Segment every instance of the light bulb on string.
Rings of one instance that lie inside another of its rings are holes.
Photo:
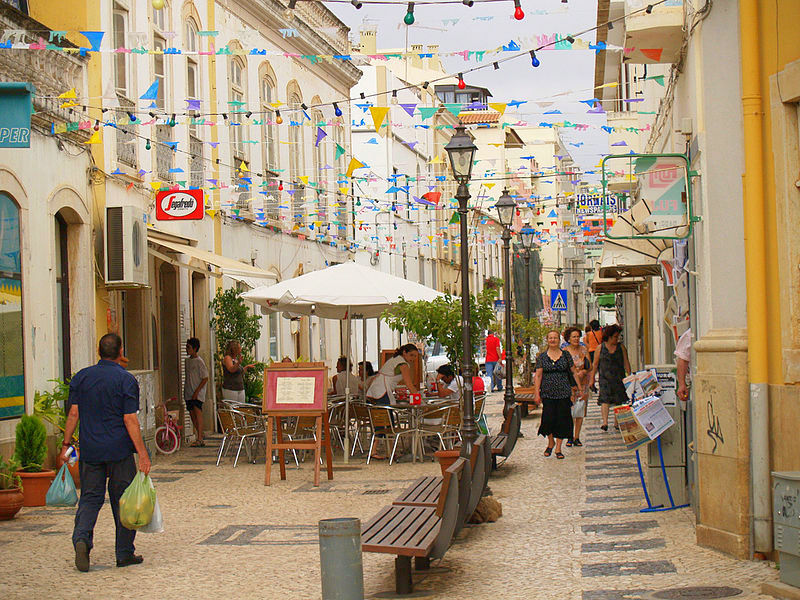
[[[131,122],[135,122],[136,121],[136,117],[133,113],[129,112],[127,113],[129,118],[129,119]]]
[[[462,0],[462,3],[468,7],[472,8],[474,4],[474,0]]]
[[[147,139],[146,142],[145,148],[146,150],[150,150],[151,148],[151,143],[150,139]]]
[[[462,90],[466,88],[466,84],[463,78],[463,74],[459,73],[458,76],[458,82],[457,87]]]
[[[521,7],[521,3],[520,0],[514,0],[514,4],[515,8],[514,13],[514,18],[517,20],[522,20],[525,16],[524,12]]]
[[[397,90],[393,90],[392,93],[391,102],[393,105],[397,105],[399,101],[398,100]]]
[[[540,61],[537,57],[534,50],[531,50],[530,53],[531,59],[531,63],[533,67],[539,67],[540,65]]]
[[[165,0],[152,0],[152,5],[153,9],[158,11],[159,10],[163,9],[165,5]]]
[[[95,132],[96,131],[99,131],[100,127],[100,123],[99,120],[96,120],[94,127]]]
[[[403,20],[407,26],[413,25],[415,21],[414,10],[414,2],[409,2],[407,8],[407,12]]]
[[[171,118],[169,122],[169,126],[171,127],[175,127],[177,123],[175,114],[172,114]]]
[[[284,188],[283,185],[282,181],[279,181],[278,189],[279,191],[283,191]]]
[[[493,65],[494,70],[499,70],[500,68],[499,64],[498,62],[494,62]]]
[[[334,113],[336,117],[341,117],[343,114],[343,112],[337,103],[333,103]]]
[[[275,122],[279,125],[283,123],[283,120],[280,114],[280,111],[277,111],[276,109],[275,113],[276,117],[275,118]]]

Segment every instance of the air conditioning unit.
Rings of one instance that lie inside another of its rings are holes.
[[[121,288],[136,288],[148,286],[147,234],[146,225],[147,215],[141,208],[133,206],[106,207],[106,232],[105,239],[106,267],[105,280],[107,286]]]

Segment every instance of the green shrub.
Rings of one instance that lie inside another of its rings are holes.
[[[16,473],[20,467],[19,463],[13,458],[12,458],[7,461],[0,455],[0,490],[5,490],[17,488],[21,488],[21,479]]]
[[[46,441],[47,433],[44,423],[37,417],[29,415],[23,415],[16,428],[16,439],[14,459],[20,463],[22,471],[31,472],[38,472],[42,471],[47,452]]]

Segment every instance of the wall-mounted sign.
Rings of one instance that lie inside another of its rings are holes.
[[[203,190],[196,190],[160,191],[156,193],[156,219],[160,221],[169,220],[200,220],[203,218],[204,210]]]
[[[0,86],[0,148],[30,148],[30,128],[32,99],[35,89],[32,84],[20,82],[2,82]]]
[[[605,207],[605,212],[617,213],[621,211],[620,203],[617,196],[612,194],[607,194],[604,196],[601,194],[593,194],[579,193],[575,195],[576,202],[576,214],[602,215]]]

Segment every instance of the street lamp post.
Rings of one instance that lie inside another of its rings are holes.
[[[574,279],[572,284],[573,298],[574,313],[575,317],[574,321],[574,325],[578,326],[579,317],[578,300],[578,296],[581,290],[581,285],[578,279]]]
[[[560,266],[556,270],[554,274],[554,278],[556,285],[556,289],[560,289],[563,282],[564,275],[562,270]],[[561,323],[561,311],[557,311],[558,313],[558,326],[560,329]]]
[[[529,267],[534,235],[534,230],[526,224],[520,232],[520,237],[523,248],[522,254],[525,266],[526,311],[526,319],[530,322],[531,316],[531,307],[530,276]],[[531,385],[530,370],[530,340],[525,338],[525,365],[524,369],[525,377],[525,385]]]
[[[504,285],[505,313],[506,328],[505,333],[506,362],[505,366],[506,378],[504,396],[504,407],[503,411],[504,417],[509,418],[510,411],[514,409],[515,401],[513,386],[513,372],[512,325],[510,270],[510,254],[511,226],[514,213],[516,209],[516,203],[505,188],[496,206],[500,223],[503,228],[502,234],[504,259],[503,264]]]
[[[459,184],[455,197],[459,205],[458,209],[460,229],[460,248],[462,291],[461,297],[462,309],[461,331],[462,335],[462,376],[464,380],[463,390],[462,447],[461,456],[470,459],[473,444],[477,436],[478,430],[475,422],[472,385],[473,365],[470,330],[469,256],[468,247],[468,201],[470,196],[467,184],[470,180],[474,155],[477,149],[470,136],[466,133],[463,125],[458,125],[454,135],[445,147],[449,157],[454,177]]]

